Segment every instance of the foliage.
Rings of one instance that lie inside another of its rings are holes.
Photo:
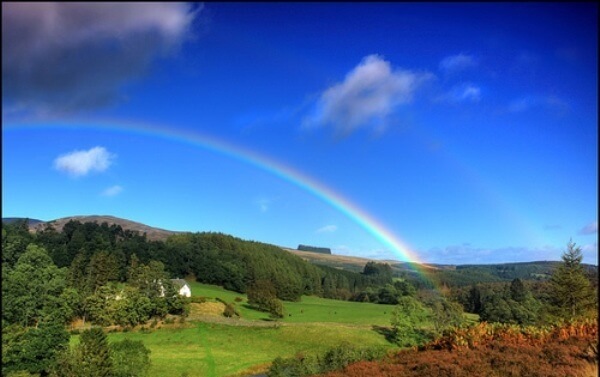
[[[590,282],[586,277],[585,273],[581,264],[583,258],[580,247],[576,247],[575,243],[571,241],[567,244],[567,249],[562,256],[563,262],[558,268],[552,276],[551,280],[552,296],[552,302],[556,313],[563,318],[576,318],[588,314],[589,310],[594,307],[596,294],[595,296]]]
[[[247,292],[248,300],[248,304],[261,311],[267,312],[274,318],[282,318],[284,314],[283,311],[283,305],[280,300],[277,300],[275,286],[270,281],[264,280],[259,280],[249,287]]]
[[[72,377],[111,377],[114,375],[113,370],[113,364],[107,338],[101,328],[96,327],[83,331],[80,337],[80,342],[75,348],[66,350],[58,357],[56,366],[52,371],[51,376]]]
[[[434,326],[435,335],[441,335],[443,331],[452,328],[459,327],[466,323],[463,313],[462,306],[443,297],[439,296],[427,305],[431,308],[431,319]]]
[[[588,350],[591,344],[598,344],[597,322],[577,325],[573,324],[552,329],[527,328],[504,325],[493,325],[481,324],[469,330],[463,329],[449,334],[444,339],[451,340],[442,347],[432,346],[424,347],[420,350],[403,350],[381,361],[361,362],[349,365],[343,369],[326,375],[328,377],[396,376],[411,377],[431,376],[432,377],[508,376],[533,377],[592,376],[597,374],[597,354],[590,357]],[[458,348],[447,348],[453,344],[463,344]]]
[[[111,353],[113,368],[113,377],[147,377],[151,365],[150,362],[150,351],[144,345],[142,341],[136,341],[126,339],[116,342],[110,344]]]
[[[10,223],[2,222],[2,266],[13,267],[21,255],[25,252],[28,245],[33,242],[33,237],[29,231],[28,226],[28,221],[24,220],[20,220]]]
[[[71,310],[60,297],[66,286],[66,270],[57,268],[44,249],[34,244],[29,244],[12,269],[3,267],[2,282],[2,319],[8,323],[19,323],[24,326],[32,326],[45,321],[55,321],[64,322],[71,317]]]
[[[356,348],[344,343],[327,351],[321,355],[309,355],[299,354],[291,358],[283,358],[279,357],[274,360],[267,373],[267,377],[302,377],[342,369],[352,363],[363,360],[370,361],[383,358],[387,352],[381,348]]]
[[[398,346],[405,347],[415,346],[421,343],[424,339],[424,331],[419,328],[427,317],[428,314],[426,308],[418,301],[414,298],[409,296],[405,296],[400,298],[392,313],[391,321],[392,329],[392,339]]]
[[[297,250],[301,251],[305,251],[317,253],[326,254],[332,254],[330,248],[321,247],[317,247],[305,245],[300,244],[299,246],[298,244]]]
[[[57,353],[68,348],[69,335],[61,324],[53,323],[42,323],[36,328],[30,327],[26,328],[18,324],[3,326],[2,331],[2,375],[6,375],[18,371],[24,371],[35,374],[39,373],[44,375],[49,371],[53,364]]]

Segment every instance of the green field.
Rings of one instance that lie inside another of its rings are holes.
[[[151,349],[151,365],[150,376],[155,377],[178,377],[187,375],[191,377],[243,375],[243,371],[258,372],[263,371],[273,359],[279,356],[288,357],[301,353],[320,353],[343,342],[347,342],[357,346],[376,346],[393,347],[383,336],[372,329],[371,325],[389,326],[392,306],[348,302],[324,299],[315,297],[303,297],[301,302],[284,302],[286,314],[277,327],[232,326],[214,323],[189,322],[186,328],[165,328],[155,329],[148,333],[141,332],[109,333],[108,337],[111,342],[125,339],[142,340],[147,348]],[[267,314],[255,311],[246,306],[246,296],[235,292],[227,291],[220,287],[191,282],[192,295],[213,299],[217,297],[228,302],[233,302],[237,296],[244,300],[235,304],[243,318],[263,325],[268,318]],[[77,337],[73,337],[73,344],[78,341]]]
[[[311,353],[324,351],[344,341],[358,346],[377,345],[392,347],[382,336],[371,330],[341,326],[325,326],[317,324],[308,324],[301,326],[282,326],[278,328],[268,328],[233,326],[203,323],[195,323],[194,327],[181,329],[158,329],[151,333],[133,332],[108,334],[109,341],[118,341],[123,339],[142,340],[147,348],[151,349],[151,376],[178,377],[185,373],[189,376],[226,376],[238,373],[258,365],[266,365],[279,356],[292,356],[300,352]]]
[[[281,321],[285,323],[335,323],[370,326],[370,325],[389,326],[393,306],[325,299],[312,296],[303,296],[301,302],[284,302],[285,317]],[[236,308],[240,313],[242,318],[256,320],[269,320],[268,314],[259,312],[248,308],[246,302],[246,295],[225,290],[221,287],[194,282],[190,284],[193,296],[201,296],[214,299],[218,298],[236,304]],[[239,303],[234,303],[235,297],[239,297],[244,300]]]

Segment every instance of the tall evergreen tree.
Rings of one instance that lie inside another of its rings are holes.
[[[583,258],[581,248],[576,246],[574,242],[570,241],[567,245],[567,249],[562,257],[563,263],[556,270],[552,276],[550,281],[552,290],[552,300],[557,313],[559,315],[566,318],[574,318],[585,314],[588,309],[593,305],[594,299],[594,292],[581,264]]]
[[[112,376],[112,361],[107,338],[102,329],[98,327],[92,328],[81,333],[79,349],[80,351],[78,363],[81,368],[78,375],[81,377],[105,377]]]
[[[510,297],[515,301],[521,303],[525,301],[527,295],[527,291],[523,283],[520,279],[517,278],[512,281],[509,290],[510,288]]]

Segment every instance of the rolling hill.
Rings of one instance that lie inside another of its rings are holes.
[[[453,280],[457,277],[462,281],[465,276],[470,276],[481,282],[511,280],[517,277],[523,279],[543,280],[548,278],[553,270],[560,262],[556,261],[539,261],[482,265],[460,265],[420,264],[390,260],[377,260],[377,262],[387,263],[392,267],[392,271],[395,276],[401,276],[406,272],[415,274],[415,270],[425,270],[440,276],[441,281]],[[130,220],[107,215],[92,215],[88,216],[71,216],[49,221],[45,221],[34,219],[29,219],[30,232],[35,232],[44,229],[47,224],[51,224],[57,231],[61,231],[65,224],[70,221],[104,223],[120,225],[123,229],[145,233],[148,240],[165,241],[169,236],[185,232],[161,229]],[[351,256],[318,253],[293,249],[279,246],[284,250],[294,254],[311,263],[356,272],[362,272],[365,264],[373,259]],[[3,218],[3,222],[12,222],[26,218]],[[597,271],[597,266],[586,265],[588,269]],[[467,284],[466,280],[462,283]]]
[[[137,231],[141,234],[146,233],[147,240],[165,240],[170,236],[181,232],[167,230],[149,226],[138,222],[107,215],[92,215],[88,216],[71,216],[49,221],[34,220],[36,221],[29,220],[29,225],[30,231],[35,232],[42,230],[48,225],[52,225],[57,231],[61,231],[66,223],[72,220],[82,222],[80,223],[92,222],[100,224],[105,222],[111,225],[113,224],[121,226],[125,230]],[[26,218],[11,218],[13,221],[25,219]],[[5,220],[3,217],[3,223]]]

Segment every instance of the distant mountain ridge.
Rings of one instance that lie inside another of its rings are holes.
[[[150,226],[137,222],[108,215],[89,215],[87,216],[71,216],[48,221],[35,220],[29,219],[29,227],[31,232],[35,232],[43,230],[48,225],[52,225],[58,232],[62,231],[64,225],[70,221],[78,221],[82,223],[91,222],[101,224],[105,222],[110,225],[114,224],[120,226],[125,230],[137,231],[141,234],[145,233],[148,240],[166,240],[169,236],[184,232],[172,231]],[[26,218],[9,218],[8,222],[20,220],[24,220]],[[3,218],[2,222],[5,222],[6,218]]]
[[[540,261],[505,263],[453,265],[445,264],[423,264],[393,260],[378,260],[360,257],[330,254],[324,254],[308,251],[304,251],[278,246],[282,249],[298,256],[311,263],[357,272],[361,272],[367,262],[372,261],[389,264],[395,273],[408,272],[415,273],[415,267],[420,270],[443,273],[445,275],[454,275],[458,274],[465,275],[483,274],[489,278],[490,276],[502,280],[518,276],[519,270],[526,270],[525,275],[537,275],[541,278],[548,278],[551,271],[561,262],[557,261]],[[114,224],[119,225],[125,230],[137,231],[141,234],[145,233],[148,240],[164,241],[171,235],[186,233],[181,231],[172,231],[150,226],[137,222],[108,215],[91,215],[87,216],[71,216],[49,221],[44,221],[36,219],[29,219],[29,227],[31,232],[36,232],[44,229],[49,223],[58,231],[62,231],[65,224],[72,220],[83,223],[92,222],[100,224],[105,222],[110,225]],[[2,222],[13,222],[27,218],[3,218]],[[584,264],[588,268],[598,268],[593,265]]]
[[[34,225],[45,222],[42,220],[29,218],[11,217],[5,217],[7,218],[2,218],[2,222],[7,224],[16,222],[17,221],[28,220],[29,225]]]

